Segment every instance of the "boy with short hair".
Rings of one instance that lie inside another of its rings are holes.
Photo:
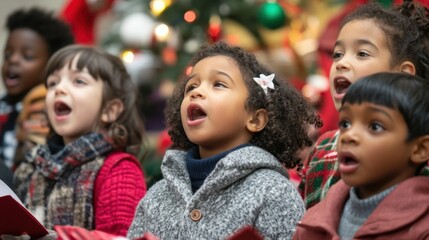
[[[50,56],[59,49],[75,42],[69,26],[51,13],[37,8],[26,9],[19,9],[9,15],[6,24],[9,33],[7,39],[3,52],[2,78],[6,91],[6,95],[0,99],[0,160],[4,162],[10,169],[14,169],[14,161],[15,151],[18,144],[16,136],[16,121],[22,109],[22,101],[28,92],[36,86],[44,82],[43,75],[45,67]],[[41,117],[40,121],[45,123],[47,129],[47,121]],[[43,113],[43,108],[38,109]]]
[[[429,83],[425,79],[405,73],[378,73],[363,78],[351,85],[342,101],[340,111],[340,130],[337,148],[341,180],[330,189],[325,199],[308,210],[297,227],[294,239],[377,239],[382,236],[386,239],[426,239],[429,233],[427,225],[429,221],[429,172],[426,166],[429,159],[429,99],[426,95],[429,91]]]

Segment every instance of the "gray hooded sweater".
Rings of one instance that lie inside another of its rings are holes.
[[[267,239],[291,239],[295,231],[296,225],[303,215],[305,210],[303,202],[298,192],[290,181],[283,167],[273,155],[263,149],[253,146],[246,146],[230,153],[218,162],[214,170],[206,179],[201,187],[193,195],[190,181],[185,162],[186,152],[177,150],[167,150],[161,168],[164,178],[149,189],[137,208],[133,222],[128,232],[128,238],[138,238],[149,232],[161,239],[225,239],[238,230],[246,226],[252,226]]]

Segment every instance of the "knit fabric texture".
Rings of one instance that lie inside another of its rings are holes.
[[[228,151],[226,151],[208,158],[200,159],[199,152],[198,148],[194,148],[188,151],[187,155],[185,159],[187,169],[191,182],[192,190],[194,194],[201,186],[220,160],[221,159],[231,152],[250,144],[244,144],[236,147]]]
[[[139,204],[135,217],[128,233],[128,238],[133,239],[138,238],[149,232],[161,239],[224,239],[246,226],[252,226],[266,239],[290,239],[294,233],[296,225],[303,215],[305,210],[303,202],[293,184],[289,181],[287,173],[277,159],[267,151],[254,146],[246,146],[230,153],[220,160],[213,171],[206,179],[201,187],[193,195],[190,180],[185,161],[187,152],[176,150],[167,150],[161,168],[164,178],[149,189],[146,195]]]
[[[326,195],[330,187],[338,181],[340,180],[340,174],[338,170],[338,161],[336,148],[339,135],[339,129],[322,134],[316,142],[315,147],[309,156],[304,168],[302,179],[298,187],[300,193],[304,200],[307,209],[313,206],[322,200]]]
[[[93,228],[93,185],[98,172],[102,165],[105,157],[112,149],[111,144],[106,140],[104,136],[98,133],[89,133],[66,145],[58,152],[52,151],[53,147],[61,146],[62,139],[57,135],[50,139],[47,145],[37,145],[28,155],[27,161],[15,171],[15,175],[23,182],[16,187],[18,196],[21,198],[27,207],[44,226],[49,229],[53,229],[53,225],[74,225],[89,228]],[[34,170],[28,170],[34,168]]]
[[[356,189],[351,187],[349,198],[345,204],[343,212],[341,216],[338,229],[338,233],[342,240],[352,239],[356,232],[366,220],[382,200],[394,189],[395,185],[387,190],[365,199],[359,199],[356,193]]]
[[[401,182],[381,201],[355,233],[352,239],[382,239],[386,240],[407,239],[428,239],[429,204],[429,177],[425,176],[415,176],[407,179]],[[324,200],[307,210],[303,218],[297,225],[296,231],[294,239],[314,240],[325,239],[340,239],[338,232],[338,228],[342,212],[345,204],[349,197],[351,187],[344,183],[341,179],[333,186]]]
[[[132,221],[136,207],[146,191],[146,187],[143,174],[138,161],[135,157],[129,154],[117,152],[111,153],[112,148],[109,142],[100,133],[92,133],[81,137],[75,141],[64,146],[59,141],[49,142],[49,148],[41,145],[35,148],[29,158],[19,166],[16,172],[16,177],[22,181],[17,187],[19,196],[23,199],[31,212],[49,229],[53,229],[53,225],[71,225],[83,227],[89,230],[101,230],[111,234],[125,236]]]
[[[140,164],[134,156],[127,153],[119,152],[115,152],[108,155],[96,179],[94,189],[94,203],[95,229],[115,235],[122,236],[126,236],[128,230],[132,222],[137,205],[146,193],[146,186]]]

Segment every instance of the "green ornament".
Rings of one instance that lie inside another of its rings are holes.
[[[393,0],[378,0],[379,4],[384,7],[387,8],[388,8],[393,4]]]
[[[258,18],[260,23],[265,27],[272,30],[277,29],[285,25],[286,21],[286,15],[283,9],[278,3],[274,2],[267,2],[263,4],[259,10]]]

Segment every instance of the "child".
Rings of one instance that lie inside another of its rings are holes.
[[[161,168],[164,179],[153,185],[139,205],[127,236],[132,239],[143,236],[147,231],[162,239],[224,239],[245,226],[252,226],[267,239],[283,239],[292,237],[297,222],[304,213],[303,202],[294,186],[289,180],[284,167],[292,168],[300,164],[295,152],[312,143],[306,133],[309,125],[320,127],[321,123],[309,105],[296,89],[285,84],[258,63],[254,56],[237,47],[231,47],[222,41],[213,45],[203,47],[195,56],[191,62],[191,71],[186,78],[179,81],[166,109],[166,119],[171,129],[169,133],[172,139],[171,150],[167,150]]]
[[[45,110],[45,103],[46,89],[44,85],[40,84],[35,87],[29,92],[26,95],[22,101],[22,109],[16,121],[16,136],[18,143],[15,153],[13,166],[12,170],[16,169],[21,162],[25,160],[25,154],[38,144],[46,144],[46,138],[49,132],[49,126]]]
[[[15,168],[13,161],[18,143],[15,134],[16,121],[22,108],[22,100],[27,93],[36,86],[43,83],[43,77],[44,69],[50,56],[59,49],[74,42],[72,33],[68,25],[55,17],[52,13],[36,8],[32,8],[28,10],[19,9],[8,16],[6,26],[9,33],[7,39],[4,49],[4,55],[2,69],[2,76],[4,85],[6,90],[6,94],[0,101],[0,161],[4,161],[8,168],[13,169]]]
[[[429,79],[429,31],[427,31],[429,18],[428,9],[415,5],[409,1],[405,1],[397,10],[386,9],[375,3],[364,5],[345,18],[336,41],[333,57],[333,62],[330,73],[331,91],[336,108],[339,109],[341,100],[349,87],[361,77],[374,73],[383,71],[396,72],[405,72]],[[339,131],[335,130],[323,134],[316,142],[316,146],[307,161],[302,180],[299,186],[300,192],[304,199],[307,208],[312,207],[324,198],[329,188],[340,179],[336,149]]]
[[[50,230],[55,225],[73,225],[91,229],[102,230],[108,233],[125,236],[131,223],[138,202],[146,192],[146,187],[139,163],[135,157],[124,152],[127,147],[140,147],[143,135],[143,126],[136,106],[137,94],[128,74],[120,59],[97,49],[76,45],[71,45],[60,50],[53,55],[48,63],[46,75],[46,85],[47,89],[46,104],[49,121],[54,131],[48,140],[47,145],[37,145],[27,157],[27,162],[22,163],[15,173],[16,177],[21,181],[17,189],[17,194],[23,201],[31,212]]]
[[[429,99],[426,95],[429,91],[429,83],[420,77],[402,73],[378,73],[361,79],[351,86],[343,99],[343,104],[340,110],[340,132],[337,147],[341,180],[331,188],[325,199],[307,211],[298,226],[294,239],[382,239],[427,239],[428,235],[429,207],[429,171],[425,167],[429,159],[429,126],[427,122],[429,115]]]

